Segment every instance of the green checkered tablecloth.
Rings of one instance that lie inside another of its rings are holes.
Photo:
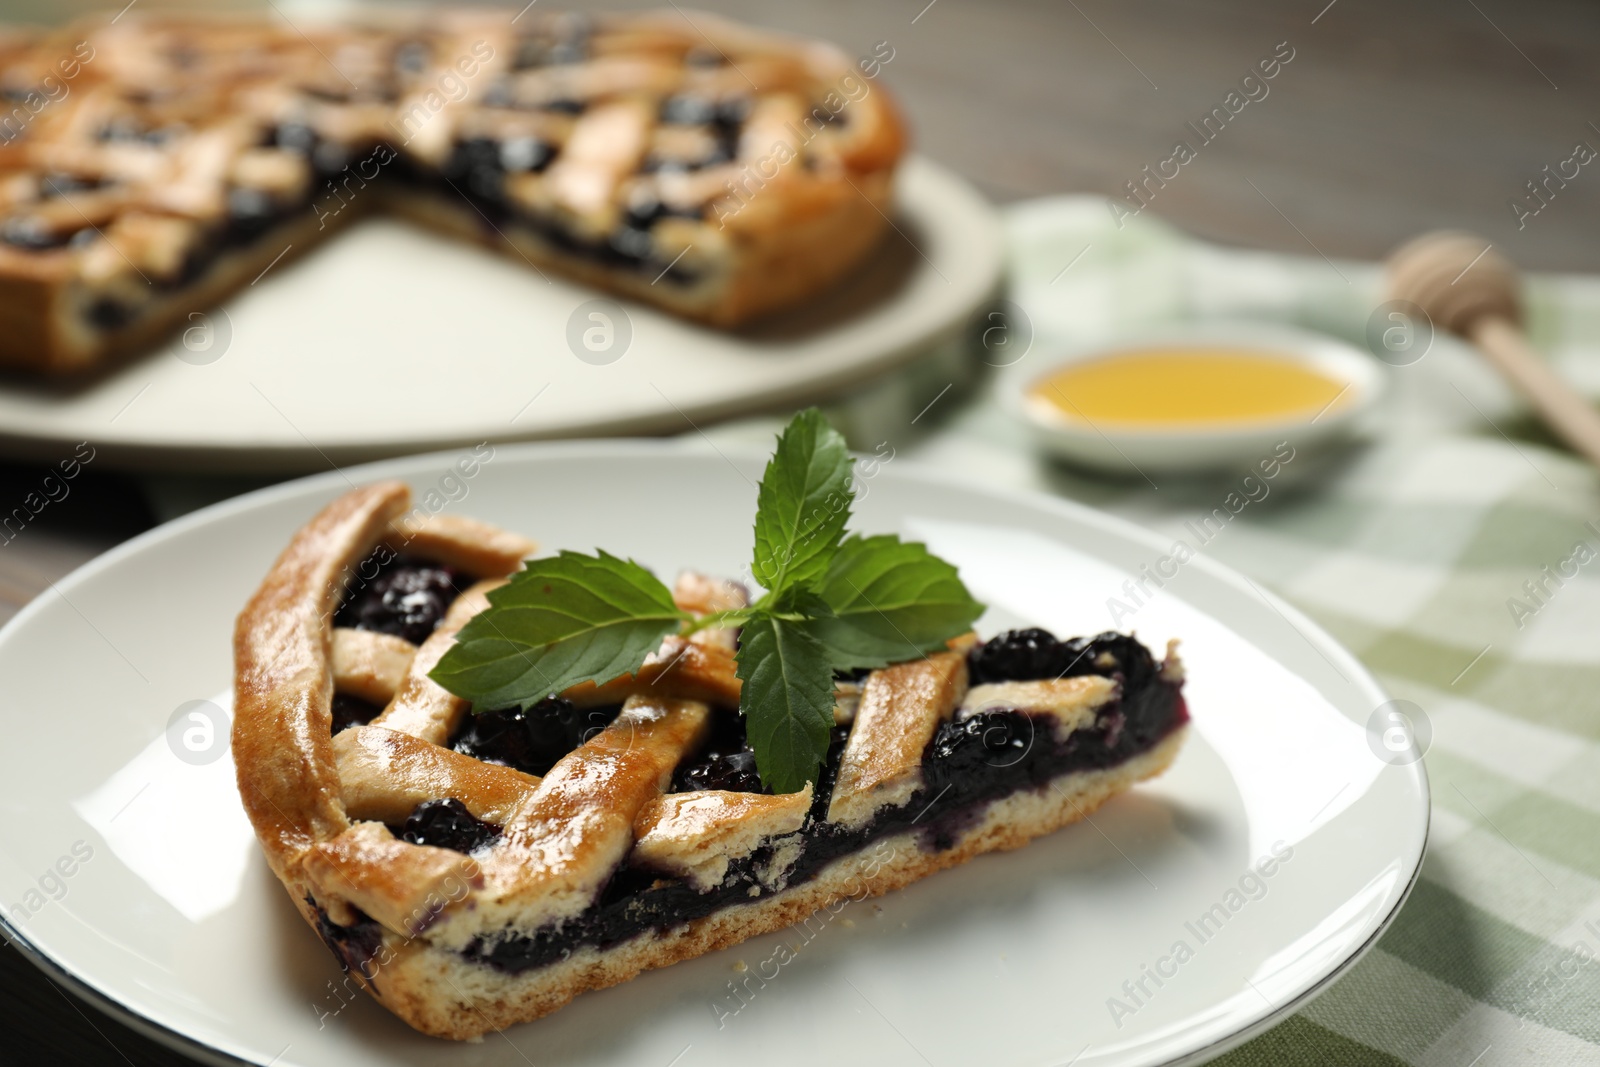
[[[1235,1067],[1311,1064],[1600,1064],[1600,644],[1600,498],[1595,471],[1554,446],[1485,365],[1450,338],[1438,338],[1420,362],[1393,371],[1393,407],[1362,452],[1314,471],[1244,511],[1204,550],[1290,599],[1351,648],[1396,696],[1419,704],[1431,723],[1432,835],[1420,882],[1392,928],[1349,974],[1294,1017],[1217,1061]],[[1146,216],[1118,229],[1099,199],[1059,198],[1022,204],[1009,211],[1012,289],[1035,334],[1030,356],[1154,320],[1227,317],[1290,322],[1364,343],[1368,318],[1383,299],[1375,265],[1250,252],[1204,245]],[[1173,479],[1108,481],[1077,475],[1037,459],[984,385],[969,403],[953,388],[911,427],[924,436],[898,453],[997,483],[1038,489],[1089,503],[1177,537],[1184,521],[1215,506],[1216,484]],[[1600,279],[1542,277],[1529,286],[1530,326],[1535,343],[1591,395],[1600,395]],[[841,402],[837,413],[866,449],[885,436],[886,401],[879,395]],[[903,410],[915,416],[943,384],[926,372],[895,387]],[[712,431],[720,439],[768,445],[770,424],[747,422]]]

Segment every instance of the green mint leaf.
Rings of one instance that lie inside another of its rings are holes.
[[[786,427],[767,466],[759,488],[752,574],[770,593],[779,594],[793,586],[816,580],[823,574],[843,534],[853,497],[850,457],[843,437],[829,425],[819,410],[812,408],[798,414]]]
[[[761,613],[747,622],[742,631],[736,669],[742,684],[740,709],[745,718],[747,738],[754,752],[761,781],[776,793],[799,792],[807,782],[815,782],[828,747],[834,704],[832,669],[826,650],[802,625]]]
[[[564,550],[559,556],[530,561],[521,572],[487,595],[491,606],[469,621],[429,677],[482,711],[527,705],[588,680],[600,684],[636,671],[667,634],[677,631],[687,616],[675,604],[670,590],[640,564],[601,552],[596,557]]]
[[[930,553],[922,543],[900,541],[896,535],[850,538],[840,546],[816,592],[828,611],[807,610],[813,617],[804,628],[826,648],[833,669],[878,668],[942,648],[946,640],[967,632],[985,608],[970,595],[954,566]]]

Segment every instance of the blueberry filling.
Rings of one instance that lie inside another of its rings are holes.
[[[994,710],[940,726],[923,757],[924,786],[905,805],[882,812],[863,827],[850,831],[824,821],[849,731],[847,727],[835,728],[802,838],[801,854],[787,873],[787,886],[806,883],[837,858],[869,848],[877,839],[918,832],[920,847],[933,852],[953,847],[964,831],[980,820],[989,804],[1020,792],[1046,790],[1057,776],[1115,766],[1145,752],[1188,719],[1179,686],[1160,677],[1149,655],[1134,640],[1115,634],[1061,643],[1040,631],[1024,637],[1010,635],[985,658],[985,669],[999,669],[1011,654],[1022,658],[1010,668],[1038,670],[1031,657],[1044,651],[1071,659],[1087,649],[1085,660],[1114,656],[1123,681],[1121,699],[1101,710],[1092,725],[1059,739],[1050,716],[1036,717],[1014,710]],[[766,891],[757,873],[774,858],[765,848],[731,866],[721,886],[699,893],[685,882],[639,868],[621,867],[591,908],[558,927],[481,938],[464,950],[467,958],[516,974],[566,958],[585,945],[603,949],[648,931],[668,929],[760,897]],[[680,769],[676,784],[681,788],[727,768],[725,747],[733,733],[724,723],[699,760]]]
[[[836,726],[830,731],[829,746],[813,790],[812,804],[808,814],[808,826],[814,827],[824,825],[850,729],[848,725]]]
[[[448,849],[464,853],[470,853],[497,840],[501,834],[501,827],[478,819],[458,800],[451,798],[424,801],[416,806],[396,836],[411,843]]]
[[[337,734],[348,728],[369,723],[382,712],[382,708],[353,695],[342,693],[334,693],[331,705],[331,734]]]
[[[227,197],[227,226],[223,241],[228,244],[248,244],[264,233],[284,215],[285,211],[277,206],[269,195],[262,190],[245,187],[236,187],[229,190]]]
[[[508,766],[525,773],[543,776],[561,759],[615,719],[620,712],[620,705],[580,709],[564,698],[552,695],[526,709],[512,708],[468,715],[450,744],[455,750],[483,761]]]
[[[60,248],[68,243],[72,235],[70,231],[49,228],[35,217],[20,215],[8,218],[0,226],[0,241],[17,248],[38,251]]]
[[[372,964],[382,944],[384,933],[382,926],[361,912],[356,911],[356,921],[347,927],[332,922],[326,911],[309,895],[304,900],[316,910],[318,932],[345,972],[353,971],[370,980],[377,973]]]
[[[440,171],[449,182],[460,184],[466,192],[477,198],[493,202],[500,202],[504,195],[505,170],[501,158],[501,144],[489,138],[470,138],[457,141]]]
[[[1134,638],[1113,632],[1061,641],[1043,629],[1023,629],[1002,633],[973,649],[969,656],[970,681],[974,685],[1009,681],[1042,680],[1094,674],[1121,677],[1126,687],[1142,687],[1160,670],[1149,651]]]
[[[510,173],[541,172],[551,163],[555,153],[551,145],[536,137],[524,136],[509,139],[503,142],[488,138],[469,138],[457,141],[441,169],[441,174],[474,198],[495,205],[504,205],[505,176]]]
[[[502,236],[501,225],[513,222],[532,230],[557,250],[607,265],[636,271],[682,284],[691,284],[697,277],[689,267],[658,255],[649,229],[658,219],[669,216],[701,217],[701,210],[685,211],[645,200],[625,214],[616,230],[601,240],[579,235],[557,220],[528,215],[516,210],[505,193],[506,173],[520,170],[541,171],[555,158],[552,147],[531,137],[502,143],[488,138],[468,138],[455,144],[437,179],[452,196],[464,196],[482,215],[488,234],[497,239]]]
[[[431,634],[461,591],[464,578],[454,568],[406,557],[393,556],[387,549],[380,549],[357,567],[357,576],[335,616],[335,626],[380,632],[400,637],[414,644],[420,644]],[[362,577],[375,572],[374,578],[362,581]]]
[[[696,758],[681,765],[675,775],[672,788],[676,792],[712,790],[758,793],[770,792],[762,786],[756,767],[754,751],[747,744],[743,717],[739,713],[718,710],[713,713],[711,734],[703,750]]]
[[[747,748],[729,753],[713,753],[681,774],[681,782],[676,791],[717,790],[756,793],[768,792],[761,784],[753,751]]]
[[[85,310],[85,318],[98,329],[109,332],[124,326],[135,317],[136,312],[125,304],[112,298],[100,297],[92,301]]]

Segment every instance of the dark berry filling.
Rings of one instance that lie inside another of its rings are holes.
[[[97,328],[107,332],[118,329],[125,325],[135,317],[136,312],[121,301],[101,296],[90,303],[84,313],[87,320]]]
[[[1122,678],[1126,686],[1143,687],[1160,669],[1148,650],[1134,638],[1113,632],[1061,641],[1044,629],[1032,628],[1005,632],[974,648],[969,655],[970,682],[974,685],[1009,681],[1042,680],[1096,674]]]
[[[961,721],[944,723],[935,734],[930,751],[931,767],[938,768],[941,785],[980,762],[986,766],[1007,766],[1022,759],[1034,743],[1034,721],[1024,714],[1011,710],[990,710],[976,714]]]
[[[449,849],[464,853],[470,853],[499,839],[502,831],[500,826],[477,819],[461,801],[451,798],[424,801],[416,806],[396,836],[411,843]]]
[[[487,138],[470,138],[457,141],[441,169],[444,177],[475,197],[499,204],[503,200],[505,171],[501,158],[501,146],[498,141]]]
[[[49,228],[38,218],[25,215],[17,215],[6,219],[0,226],[0,241],[11,246],[32,251],[41,251],[65,247],[74,235],[70,230]]]
[[[567,254],[683,284],[692,283],[697,277],[687,266],[659,253],[649,230],[657,220],[668,215],[699,218],[703,211],[672,208],[652,202],[643,202],[627,211],[616,229],[602,240],[577,234],[561,221],[522,213],[511,202],[505,191],[507,173],[544,170],[556,156],[551,146],[534,138],[520,138],[502,142],[488,138],[469,138],[457,142],[434,182],[453,196],[465,197],[484,219],[486,236],[498,241],[503,235],[502,226],[511,223],[531,229],[550,245]],[[431,183],[426,175],[411,173],[410,180],[426,185]]]
[[[237,187],[229,190],[227,197],[228,224],[223,238],[225,243],[239,245],[251,243],[269,229],[287,213],[265,191],[244,187]]]
[[[579,709],[565,698],[552,695],[525,709],[513,708],[468,715],[451,744],[454,750],[484,761],[504,765],[529,774],[544,776],[561,759],[613,721],[620,712],[620,705]]]
[[[803,884],[839,857],[864,850],[880,839],[916,831],[923,849],[935,851],[951,848],[992,802],[1020,792],[1046,789],[1060,775],[1115,766],[1145,752],[1189,718],[1178,686],[1159,677],[1151,657],[1132,639],[1113,634],[1062,643],[1040,630],[1022,637],[1012,633],[994,652],[993,670],[1008,654],[1022,659],[1027,671],[1041,669],[1029,656],[1115,657],[1115,668],[1103,660],[1098,668],[1123,675],[1121,698],[1102,710],[1092,725],[1059,739],[1048,716],[1034,717],[1018,710],[991,710],[940,727],[926,750],[923,764],[924,786],[906,805],[881,813],[863,828],[848,831],[825,821],[849,728],[835,727],[803,834],[801,855],[788,871],[787,885]],[[701,893],[682,881],[632,866],[618,870],[593,907],[560,927],[480,939],[466,950],[467,957],[514,974],[563,959],[585,944],[605,948],[650,930],[673,928],[764,894],[757,872],[773,857],[764,849],[745,860],[733,863],[721,886]],[[679,788],[692,776],[705,780],[726,758],[712,747],[733,735],[727,724],[715,728],[707,753],[678,772]]]
[[[813,788],[812,804],[808,814],[808,824],[813,827],[822,825],[825,821],[850,729],[848,725],[834,727],[830,732],[829,747],[818,775],[818,779]]]
[[[308,896],[304,900],[316,910],[318,932],[345,972],[353,971],[370,980],[376,972],[372,965],[382,944],[384,933],[381,925],[361,912],[356,911],[357,921],[347,927],[332,922],[326,911],[312,897]]]
[[[731,753],[712,753],[699,763],[682,773],[679,791],[716,790],[757,793],[765,792],[760,780],[753,751],[747,748]]]
[[[357,567],[357,574],[335,616],[335,626],[380,632],[400,637],[414,644],[421,644],[435,629],[464,586],[464,577],[453,568],[439,564],[395,555],[385,548],[381,548]]]
[[[671,789],[677,792],[712,790],[759,793],[768,792],[762,785],[756,766],[754,753],[747,743],[743,716],[735,712],[714,711],[710,736],[702,752],[697,757],[679,766]]]
[[[331,733],[336,734],[350,727],[369,723],[381,713],[382,708],[353,695],[342,693],[335,693],[332,699],[332,712]]]

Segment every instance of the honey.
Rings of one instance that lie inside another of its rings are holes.
[[[1232,425],[1258,425],[1310,420],[1337,403],[1346,402],[1348,383],[1319,371],[1302,360],[1264,350],[1197,346],[1167,346],[1135,349],[1068,365],[1036,381],[1027,391],[1031,403],[1047,405],[1056,416],[1093,425],[1140,429],[1221,428]]]

